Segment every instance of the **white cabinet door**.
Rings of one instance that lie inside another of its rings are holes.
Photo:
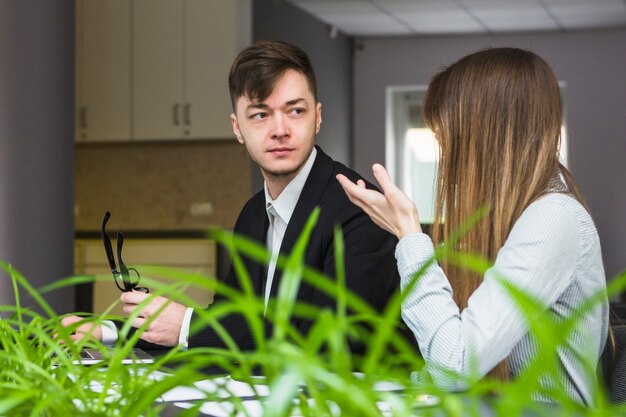
[[[238,27],[238,1],[185,0],[185,57],[184,61],[185,81],[184,91],[185,99],[185,136],[191,138],[228,138],[233,136],[229,117],[232,111],[228,88],[228,75],[230,67],[239,50]]]
[[[133,20],[133,103],[132,107],[133,139],[140,140],[176,139],[183,137],[184,112],[183,99],[183,8],[184,2],[168,0],[135,0]]]
[[[231,107],[228,89],[228,70],[238,51],[249,43],[251,38],[251,0],[82,0],[77,3],[77,100],[76,133],[77,141],[128,140],[161,140],[227,138],[233,137],[229,118]]]
[[[94,141],[127,140],[131,137],[130,124],[130,104],[131,100],[130,65],[130,12],[131,2],[124,0],[81,0],[76,3],[77,29],[76,92],[75,138],[77,142]]]

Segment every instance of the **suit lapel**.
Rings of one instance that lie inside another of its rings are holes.
[[[266,213],[265,204],[265,198],[263,194],[255,204],[254,208],[252,210],[253,216],[250,217],[250,223],[249,223],[245,234],[250,238],[260,243],[265,246],[267,233],[269,225],[269,221]],[[245,258],[247,259],[246,266],[256,294],[262,294],[265,288],[266,276],[266,268],[264,264]]]
[[[316,146],[317,152],[316,158],[299,198],[284,235],[280,250],[281,253],[286,255],[290,254],[308,219],[312,211],[318,203],[332,175],[333,163],[332,159]],[[282,275],[282,269],[276,269],[274,275],[271,291],[272,295],[276,297]]]

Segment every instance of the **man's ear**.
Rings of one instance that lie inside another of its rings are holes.
[[[316,134],[318,134],[319,133],[322,121],[322,114],[321,116],[322,110],[322,106],[321,102],[318,102],[316,106]]]
[[[236,115],[233,112],[230,116],[233,131],[239,143],[242,144],[244,143],[243,137],[240,131]]]

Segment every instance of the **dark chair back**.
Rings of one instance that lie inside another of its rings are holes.
[[[611,349],[609,341],[607,341],[607,346],[604,351],[601,360],[603,376],[609,398],[612,403],[626,403],[626,323],[612,326],[615,339],[615,350]]]

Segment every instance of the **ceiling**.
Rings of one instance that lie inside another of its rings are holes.
[[[329,25],[331,37],[335,29],[351,36],[390,36],[511,32],[520,31],[561,31],[610,27],[626,26],[626,0],[288,0],[293,4]]]

